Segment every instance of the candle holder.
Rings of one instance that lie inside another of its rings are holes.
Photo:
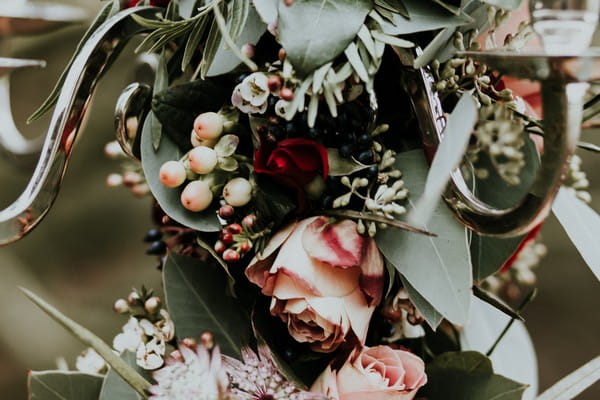
[[[460,52],[459,56],[468,57],[485,64],[503,74],[540,82],[543,108],[544,148],[537,176],[525,198],[513,207],[502,209],[487,204],[473,193],[459,169],[452,172],[451,179],[443,198],[459,220],[470,229],[480,234],[503,237],[510,237],[525,234],[545,218],[560,187],[568,161],[574,152],[581,132],[581,121],[584,95],[589,81],[600,77],[600,49],[592,48],[581,53],[570,55],[563,54],[495,52],[491,51],[473,52]],[[423,142],[432,153],[442,140],[445,125],[440,102],[431,85],[433,78],[426,68],[416,72],[418,76],[409,87],[421,129]]]

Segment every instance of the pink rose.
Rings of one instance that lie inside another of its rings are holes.
[[[395,350],[387,346],[378,346],[354,350],[346,362],[338,371],[334,371],[329,365],[312,386],[311,391],[322,393],[334,400],[410,400],[414,398],[418,389],[427,383],[427,379],[424,362],[414,354],[403,350]]]
[[[309,218],[292,224],[275,234],[262,253],[254,258],[246,270],[249,280],[262,288],[262,293],[272,297],[270,310],[272,314],[280,317],[287,325],[290,335],[299,342],[309,342],[314,351],[333,352],[340,344],[349,341],[364,343],[370,319],[374,309],[382,299],[384,266],[383,260],[373,239],[359,235],[356,230],[356,223],[348,220],[331,223],[330,219],[322,216]]]

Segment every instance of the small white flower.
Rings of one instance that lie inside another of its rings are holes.
[[[141,343],[136,350],[136,361],[137,365],[147,370],[153,370],[161,367],[164,363],[163,358],[165,351],[165,342],[161,339],[155,337],[146,344]]]
[[[156,327],[159,331],[166,342],[170,341],[174,338],[175,334],[175,328],[174,324],[167,311],[161,308],[160,313],[163,319],[159,321],[155,324]]]
[[[239,84],[235,87],[231,99],[232,104],[241,111],[247,114],[263,113],[266,111],[268,104],[269,91],[267,83],[269,78],[263,73],[257,72],[248,76]]]
[[[284,119],[287,112],[287,111],[291,104],[292,103],[286,100],[281,99],[276,102],[275,107],[275,111],[276,115]]]
[[[137,349],[140,343],[143,343],[145,337],[143,329],[141,328],[137,319],[132,316],[122,328],[122,333],[116,335],[113,341],[113,348],[119,353],[123,353],[124,351],[128,351],[135,352]]]
[[[95,374],[104,373],[107,369],[107,365],[103,358],[92,348],[89,348],[85,350],[77,357],[75,366],[77,370],[86,373]]]

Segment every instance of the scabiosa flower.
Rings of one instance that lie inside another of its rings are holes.
[[[226,372],[222,369],[221,354],[217,345],[210,352],[204,345],[199,345],[194,348],[180,346],[178,357],[171,356],[167,357],[165,366],[152,374],[157,383],[149,388],[151,395],[150,400],[200,399],[213,400],[225,400],[228,382]]]
[[[259,345],[257,354],[251,349],[247,347],[242,349],[243,362],[230,357],[224,356],[223,361],[226,372],[230,379],[230,384],[229,395],[232,400],[273,400],[277,399],[296,400],[327,400],[322,394],[303,391],[285,379],[277,367],[270,351],[266,345]]]

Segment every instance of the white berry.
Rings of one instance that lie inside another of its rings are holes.
[[[206,140],[215,139],[219,137],[223,131],[223,125],[224,121],[222,116],[214,112],[206,112],[197,116],[194,122],[194,130],[198,139],[204,139]]]
[[[188,210],[196,212],[203,211],[209,207],[213,199],[213,195],[208,184],[206,182],[198,180],[189,183],[184,189],[181,194],[181,204]]]
[[[188,155],[188,159],[190,164],[190,168],[195,172],[199,174],[207,174],[213,171],[217,164],[218,160],[217,154],[215,150],[205,146],[198,146],[191,150]]]
[[[246,205],[250,201],[252,197],[252,186],[248,180],[244,178],[239,177],[231,180],[226,184],[223,190],[223,196],[226,202],[230,205],[234,207],[238,207]]]
[[[166,161],[161,167],[159,171],[159,178],[162,184],[168,187],[174,188],[179,186],[185,181],[186,177],[186,170],[184,166],[181,162],[177,161]]]

